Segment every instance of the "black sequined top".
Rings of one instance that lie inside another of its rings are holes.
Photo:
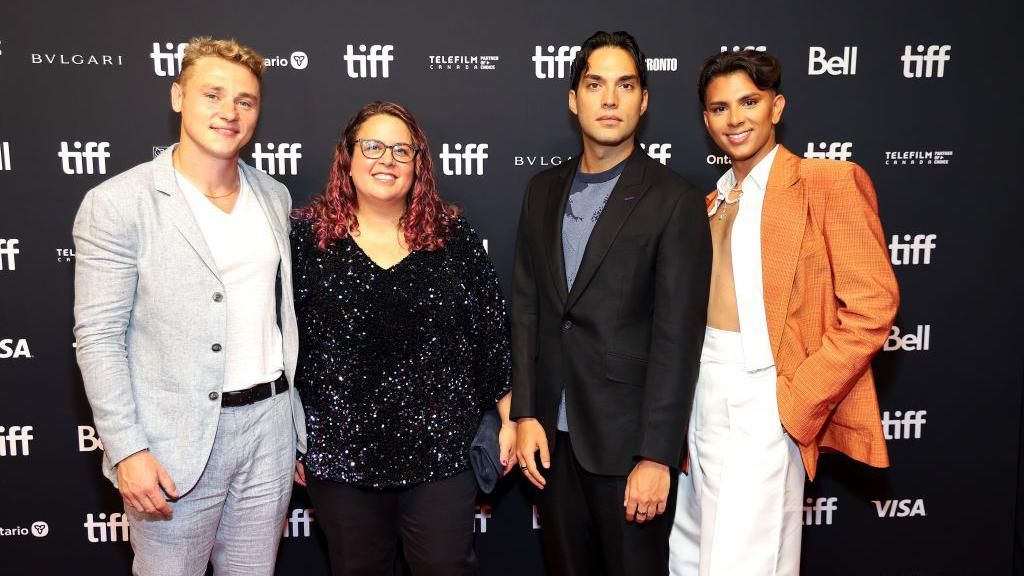
[[[389,269],[381,269],[348,237],[319,250],[309,221],[293,220],[292,241],[295,298],[300,337],[296,385],[304,404],[309,447],[302,461],[314,477],[370,488],[402,487],[449,477],[469,469],[469,448],[484,411],[510,390],[509,330],[505,304],[494,268],[477,235],[465,219],[459,217],[443,249],[413,252]]]

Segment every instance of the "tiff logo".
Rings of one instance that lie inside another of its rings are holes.
[[[124,513],[114,512],[109,515],[109,520],[106,513],[98,513],[98,522],[92,513],[87,514],[85,523],[82,525],[86,528],[87,538],[90,543],[108,542],[129,541],[129,526],[127,517]]]
[[[560,46],[556,49],[553,45],[547,45],[545,54],[541,46],[535,46],[535,52],[532,59],[535,65],[535,76],[540,79],[565,78],[569,68],[580,50],[580,46]]]
[[[891,416],[889,411],[883,411],[881,420],[884,436],[886,440],[914,439],[921,439],[923,425],[926,423],[927,410],[909,410],[907,411],[894,411]]]
[[[176,77],[180,71],[182,60],[187,43],[179,43],[176,45],[170,42],[165,43],[166,52],[162,50],[159,41],[152,44],[153,50],[150,54],[154,67],[154,73],[160,77]]]
[[[24,339],[13,340],[15,339],[0,339],[0,359],[17,358],[32,358],[27,341]]]
[[[487,504],[486,504],[476,506],[476,511],[474,519],[474,532],[485,533],[487,532],[487,526],[488,520],[491,516],[492,506]]]
[[[94,427],[85,425],[80,425],[78,428],[78,444],[80,452],[88,452],[98,450],[96,449],[103,450],[103,445],[96,432]]]
[[[853,47],[847,46],[843,48],[843,55],[830,58],[826,58],[826,51],[824,47],[811,46],[809,50],[808,75],[820,75],[825,74],[834,75],[855,75],[857,66],[857,55],[858,47],[854,46]]]
[[[810,159],[824,159],[846,161],[852,157],[852,142],[834,142],[830,143],[822,142],[818,143],[816,151],[814,142],[809,142],[803,157]]]
[[[276,152],[274,143],[267,143],[265,152],[261,143],[256,143],[252,156],[256,168],[265,172],[270,175],[296,175],[298,160],[303,157],[299,151],[303,146],[298,143],[281,143],[276,145]]]
[[[13,456],[26,456],[30,455],[29,442],[34,439],[32,432],[34,426],[11,426],[7,428],[0,426],[0,457]]]
[[[11,171],[10,158],[10,151],[8,142],[4,141],[5,142],[0,142],[0,171]]]
[[[110,158],[109,147],[109,142],[86,142],[83,149],[82,142],[76,141],[72,144],[74,151],[70,150],[66,141],[61,141],[61,149],[57,155],[61,159],[63,172],[70,175],[79,174],[106,174],[106,159]]]
[[[818,498],[806,498],[803,510],[803,525],[832,525],[833,521],[833,512],[837,511],[837,507],[838,497],[820,497]]]
[[[923,499],[903,499],[899,500],[872,500],[879,518],[888,517],[899,517],[926,516],[926,512]]]
[[[730,51],[737,52],[743,50],[753,50],[762,52],[766,51],[766,45],[761,45],[757,46],[749,45],[745,46],[735,45],[730,48],[730,47],[726,45],[721,45],[721,53],[725,53]]]
[[[347,73],[350,78],[364,78],[369,77],[378,78],[378,64],[380,64],[380,75],[384,78],[389,78],[389,62],[394,60],[392,53],[394,45],[382,45],[374,44],[369,47],[369,54],[367,54],[367,47],[364,43],[359,45],[359,54],[355,53],[353,44],[348,44],[346,53],[343,58],[347,64]]]
[[[312,516],[314,509],[300,508],[293,509],[289,517],[285,519],[282,533],[284,538],[293,537],[310,537],[310,525],[314,520]]]
[[[443,174],[448,176],[457,175],[484,175],[484,161],[490,156],[486,153],[489,144],[466,143],[464,151],[461,143],[454,144],[454,153],[449,147],[449,143],[444,143],[439,158],[442,163]]]
[[[11,270],[12,271],[16,269],[16,263],[15,256],[21,252],[17,247],[19,243],[19,239],[8,239],[0,238],[0,271],[7,270]]]
[[[903,77],[908,78],[933,78],[933,71],[935,77],[944,77],[945,63],[951,59],[949,52],[951,45],[933,45],[926,47],[920,44],[916,48],[916,54],[912,53],[912,46],[906,44],[904,53],[901,57],[903,64]]]
[[[669,143],[653,143],[646,145],[641,143],[641,147],[647,152],[648,156],[665,165],[672,156],[670,150],[673,144]]]
[[[897,350],[910,351],[926,351],[930,349],[930,325],[918,325],[915,332],[909,332],[902,335],[899,326],[892,326],[890,334],[883,346],[883,351],[893,351]]]
[[[932,252],[936,247],[935,242],[937,238],[937,234],[919,234],[915,235],[904,234],[901,241],[899,235],[893,234],[889,246],[891,254],[891,265],[905,265],[930,264]]]

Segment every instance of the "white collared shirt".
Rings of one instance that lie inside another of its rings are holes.
[[[761,220],[766,188],[772,165],[778,149],[777,145],[748,174],[741,186],[743,193],[734,222],[731,239],[731,253],[739,323],[744,353],[744,367],[747,372],[756,372],[775,365],[769,337],[765,310],[762,267]],[[709,216],[714,215],[726,195],[736,186],[735,172],[730,168],[717,182],[718,195],[708,212]]]

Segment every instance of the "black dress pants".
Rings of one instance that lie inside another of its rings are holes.
[[[668,574],[669,538],[673,520],[677,487],[677,475],[670,470],[671,486],[665,513],[641,524],[627,522],[623,505],[626,481],[625,476],[605,476],[589,473],[580,466],[573,452],[569,433],[559,432],[552,457],[552,467],[547,473],[547,485],[541,492],[539,511],[547,576],[664,576]]]
[[[317,479],[307,474],[308,492],[316,510],[316,520],[326,534],[332,574],[336,576],[393,576],[399,537],[413,576],[474,576],[478,574],[478,565],[473,546],[474,515],[477,484],[471,470],[449,478],[421,484],[409,488],[385,491],[364,489],[342,483]]]

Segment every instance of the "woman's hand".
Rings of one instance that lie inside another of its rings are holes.
[[[513,469],[517,462],[516,446],[518,430],[517,429],[517,423],[513,421],[504,421],[501,426],[498,437],[499,451],[501,462],[504,467],[502,476],[506,475]]]

